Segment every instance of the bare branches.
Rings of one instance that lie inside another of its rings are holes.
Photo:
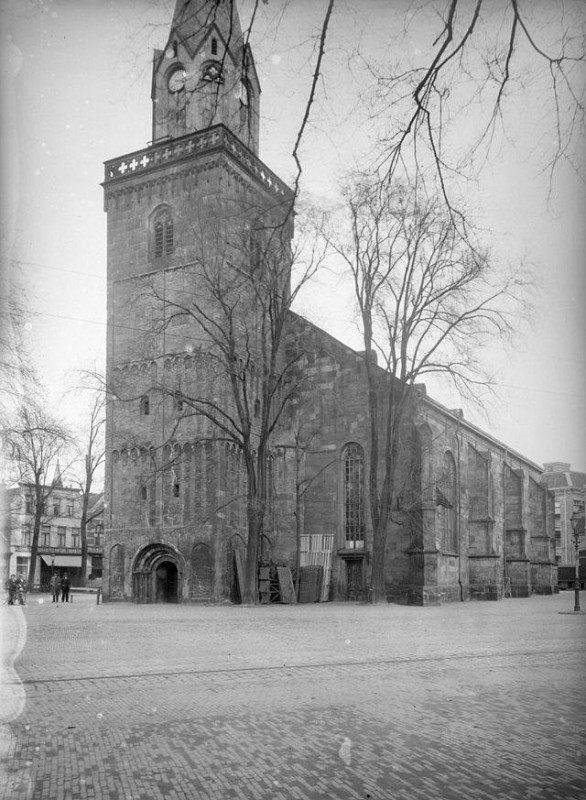
[[[438,31],[421,65],[398,69],[395,74],[380,77],[380,115],[394,120],[382,143],[380,166],[389,181],[397,178],[399,169],[432,170],[448,207],[454,208],[449,175],[473,175],[470,168],[482,152],[487,157],[493,146],[497,123],[505,128],[512,112],[505,105],[506,98],[515,95],[515,111],[520,107],[522,94],[528,97],[542,87],[542,82],[549,74],[549,88],[544,87],[539,97],[540,104],[550,108],[556,142],[553,154],[544,167],[550,172],[550,186],[561,160],[570,160],[577,171],[583,167],[580,138],[584,128],[585,88],[584,15],[576,5],[574,17],[566,19],[564,8],[536,9],[517,0],[477,0],[473,5],[461,0],[449,0]],[[528,71],[531,76],[530,91],[523,84],[523,75]],[[476,130],[471,122],[469,108],[475,108]],[[418,18],[424,31],[429,22],[423,14]],[[539,44],[538,38],[547,41],[546,45]]]
[[[369,490],[373,537],[373,589],[375,597],[384,598],[384,565],[387,530],[395,498],[395,483],[402,431],[415,401],[414,386],[429,374],[447,376],[466,396],[476,397],[478,387],[491,384],[479,357],[484,341],[506,336],[512,331],[524,284],[521,274],[500,275],[474,234],[471,219],[465,218],[459,226],[439,198],[427,196],[422,190],[380,181],[376,176],[358,175],[349,182],[344,191],[345,206],[332,221],[326,235],[330,247],[351,274],[361,318],[368,389],[368,405],[370,429]],[[377,368],[374,350],[383,358],[384,370]]]
[[[311,85],[309,96],[304,112],[302,122],[300,126],[292,153],[294,159],[297,166],[297,173],[294,190],[295,197],[297,197],[299,188],[299,184],[302,172],[302,168],[299,156],[299,150],[306,126],[310,115],[311,109],[315,96],[317,84],[321,74],[322,61],[324,56],[327,33],[330,20],[334,4],[334,0],[329,0],[328,5],[321,30],[316,63]]]
[[[71,434],[60,422],[46,412],[42,406],[30,401],[18,407],[10,424],[5,426],[1,433],[3,446],[9,463],[14,468],[13,481],[29,486],[33,507],[33,526],[28,584],[33,587],[36,567],[38,544],[41,525],[47,501],[62,476],[55,474],[56,482],[50,475],[50,471],[56,469],[58,457],[72,441]]]

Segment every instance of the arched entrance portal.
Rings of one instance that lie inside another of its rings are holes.
[[[133,601],[137,603],[162,603],[166,602],[175,603],[179,601],[182,570],[181,558],[179,554],[169,546],[161,544],[151,544],[138,553],[135,559],[133,567]]]

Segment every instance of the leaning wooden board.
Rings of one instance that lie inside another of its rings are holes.
[[[291,570],[287,567],[277,567],[277,571],[279,580],[280,593],[281,597],[281,602],[287,604],[292,604],[297,602],[294,584],[292,579]]]

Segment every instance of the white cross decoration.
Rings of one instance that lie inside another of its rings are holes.
[[[142,158],[140,162],[140,163],[143,168],[146,167],[150,160],[145,154]]]
[[[119,168],[119,172],[121,172],[123,174],[127,171],[128,167],[128,166],[124,160],[120,165]]]

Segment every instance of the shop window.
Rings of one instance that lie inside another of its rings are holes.
[[[91,578],[102,578],[103,560],[101,556],[92,556],[91,563]]]
[[[16,563],[16,574],[25,578],[27,577],[29,568],[29,558],[20,556],[17,556]]]

